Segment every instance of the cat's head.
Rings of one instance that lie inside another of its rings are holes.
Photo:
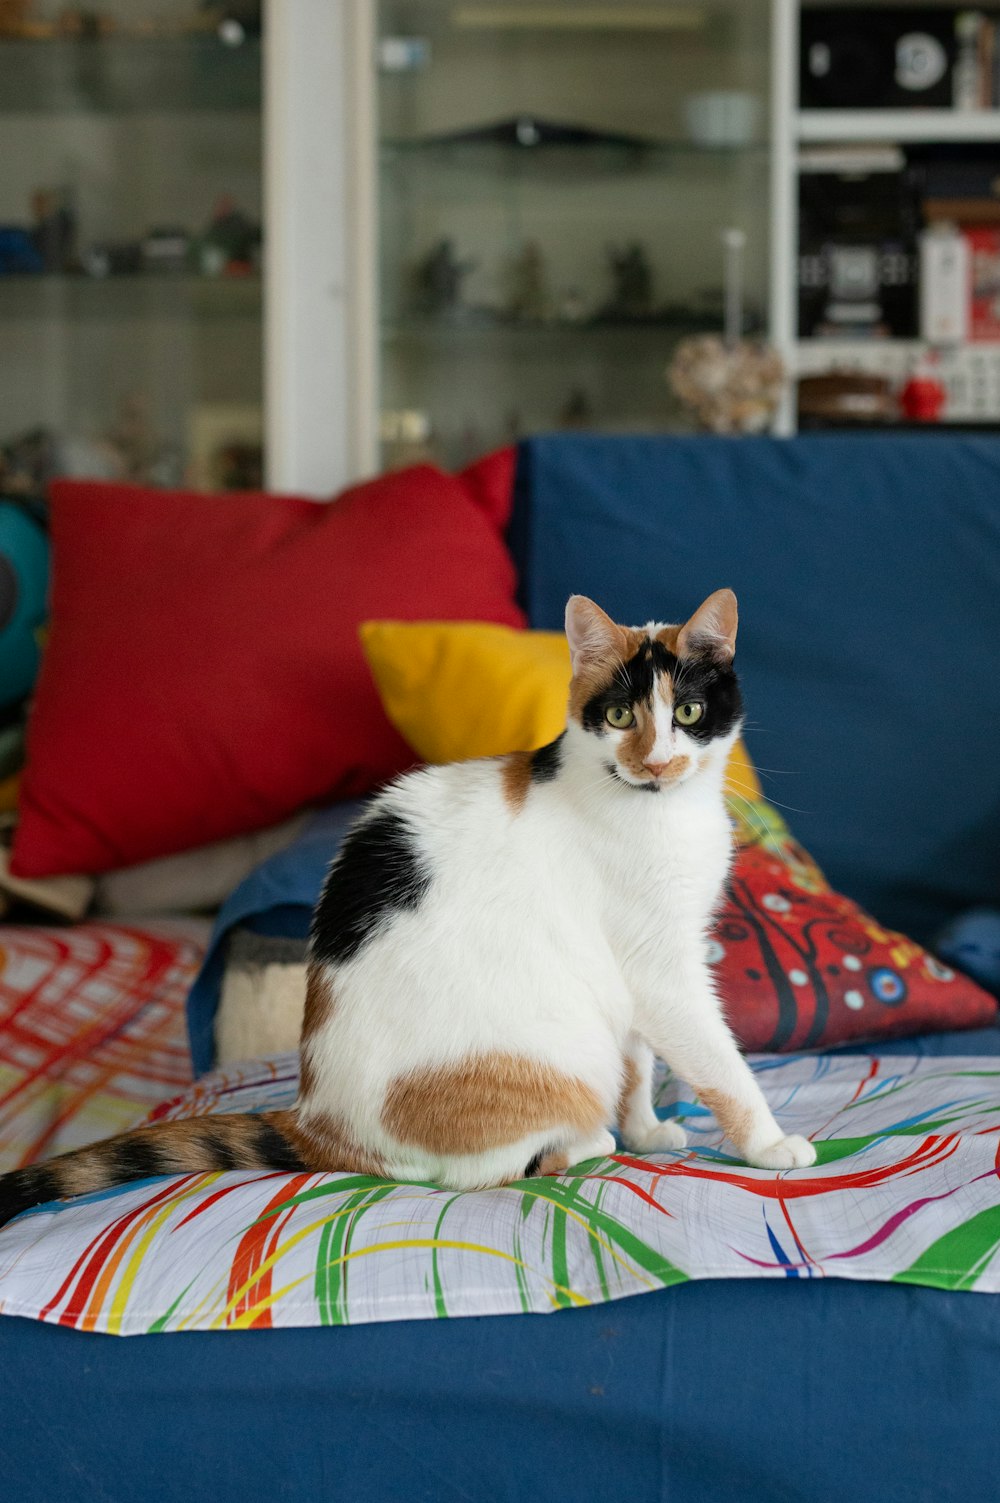
[[[731,589],[714,592],[683,625],[652,623],[640,628],[617,625],[589,598],[574,594],[567,603],[565,623],[573,670],[569,704],[569,720],[588,735],[573,738],[601,763],[607,773],[625,785],[654,792],[685,783],[700,773],[722,768],[741,725],[742,699],[733,664],[737,626],[737,600]]]

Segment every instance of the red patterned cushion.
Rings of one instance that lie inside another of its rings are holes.
[[[515,573],[502,538],[504,489],[511,485],[512,457],[504,451],[453,477],[425,464],[356,485],[329,505],[287,496],[172,493],[98,482],[57,481],[51,491],[53,558],[51,631],[31,716],[12,868],[20,877],[103,872],[273,825],[307,804],[363,793],[413,763],[412,753],[386,718],[358,641],[358,623],[372,617],[524,623],[514,599]]]
[[[944,965],[913,941],[880,925],[851,900],[833,891],[811,857],[793,841],[779,816],[767,803],[742,801],[736,816],[740,849],[731,877],[726,904],[714,925],[709,952],[729,1022],[745,1049],[773,1051],[797,1050],[939,1030],[987,1026],[996,1022],[997,1001],[966,977]]]

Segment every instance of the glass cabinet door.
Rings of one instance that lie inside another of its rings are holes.
[[[665,373],[676,345],[685,335],[723,330],[723,232],[744,232],[742,331],[766,327],[768,0],[694,0],[690,3],[550,0],[378,0],[377,17],[381,346],[381,432],[384,463],[399,463],[425,454],[451,466],[527,432],[573,427],[607,430],[653,430],[684,426]]]
[[[53,473],[210,488],[258,485],[262,456],[261,282],[261,61],[259,4],[205,7],[196,0],[104,0],[100,8],[21,0],[0,9],[0,490],[38,493]]]

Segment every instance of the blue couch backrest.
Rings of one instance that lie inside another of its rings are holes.
[[[746,740],[765,789],[832,881],[887,923],[928,941],[939,925],[966,906],[1000,899],[1000,440],[922,435],[820,435],[790,440],[583,436],[535,438],[520,445],[510,541],[521,572],[522,601],[534,627],[560,628],[568,594],[585,592],[621,622],[684,619],[710,591],[725,584],[737,590],[741,612],[737,657],[747,704]]]

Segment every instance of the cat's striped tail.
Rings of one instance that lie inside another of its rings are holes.
[[[154,1176],[245,1169],[266,1169],[293,1172],[310,1168],[302,1156],[310,1151],[291,1110],[270,1113],[218,1115],[154,1124],[66,1154],[47,1162],[0,1175],[0,1227],[31,1206],[90,1193]]]

